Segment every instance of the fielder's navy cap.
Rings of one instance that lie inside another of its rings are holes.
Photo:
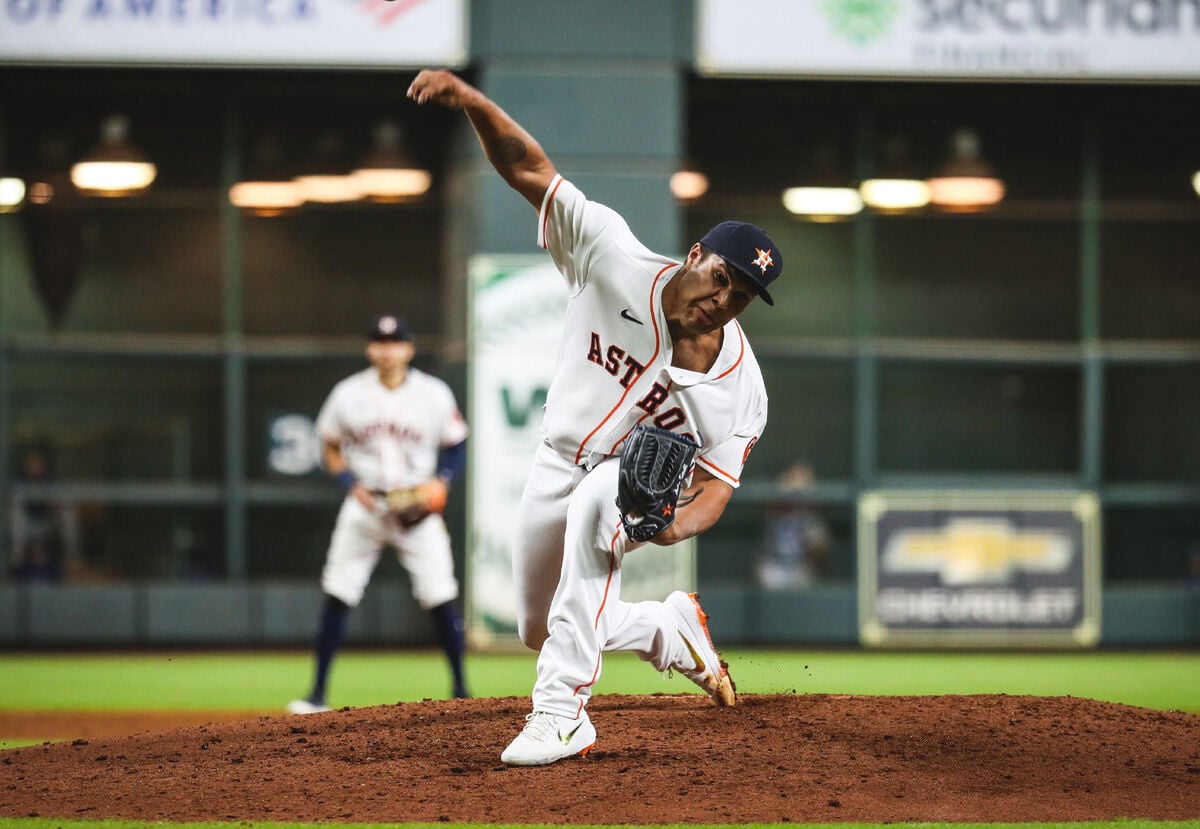
[[[735,221],[723,221],[712,228],[700,240],[701,244],[715,252],[748,277],[758,286],[758,294],[769,306],[774,304],[766,287],[781,274],[783,266],[783,255],[764,230],[752,224]]]
[[[369,341],[384,342],[391,342],[410,341],[412,337],[408,324],[403,318],[395,315],[385,315],[375,319],[372,323],[368,336]]]

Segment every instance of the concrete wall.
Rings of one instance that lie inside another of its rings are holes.
[[[238,585],[182,585],[170,583],[80,586],[0,585],[0,647],[73,647],[301,646],[311,644],[322,598],[314,584],[273,582]],[[769,592],[734,586],[704,587],[703,601],[724,646],[749,645],[813,647],[858,645],[857,598],[853,584],[831,584],[803,591]],[[1107,588],[1103,598],[1101,646],[1200,647],[1200,590],[1165,585]],[[371,585],[361,606],[351,615],[348,642],[353,645],[423,646],[434,643],[428,616],[414,603],[404,582],[382,582]]]

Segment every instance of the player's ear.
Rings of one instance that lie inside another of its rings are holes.
[[[704,252],[702,245],[698,242],[694,243],[689,252],[685,263],[690,266],[698,262],[703,258]]]

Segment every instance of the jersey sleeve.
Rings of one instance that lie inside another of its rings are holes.
[[[748,412],[744,424],[725,441],[705,451],[697,457],[697,465],[736,489],[739,485],[744,468],[755,445],[758,441],[766,424],[766,407],[764,399],[760,406]]]
[[[468,427],[458,407],[452,391],[448,386],[443,384],[441,388],[442,394],[442,408],[444,412],[442,429],[439,439],[439,448],[451,446],[462,442],[468,435]]]
[[[586,283],[591,264],[597,255],[625,236],[633,236],[623,218],[612,209],[600,203],[591,201],[572,183],[557,175],[547,189],[539,214],[538,245],[549,252],[558,269],[566,281],[571,294],[577,293]]]

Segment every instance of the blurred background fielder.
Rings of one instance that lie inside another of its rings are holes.
[[[321,579],[325,600],[315,644],[315,678],[310,694],[287,705],[289,713],[304,714],[328,710],[326,692],[331,663],[342,642],[349,610],[360,602],[385,545],[393,546],[410,578],[414,598],[432,617],[437,640],[447,657],[453,678],[452,696],[462,699],[469,696],[464,674],[465,634],[449,534],[442,516],[450,484],[464,468],[467,427],[450,388],[441,380],[410,366],[416,351],[409,328],[404,319],[390,314],[373,321],[365,354],[372,365],[336,384],[316,419],[326,470],[347,492],[336,522]]]

